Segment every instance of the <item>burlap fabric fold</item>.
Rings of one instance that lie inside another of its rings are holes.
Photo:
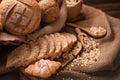
[[[94,8],[89,6],[83,5],[83,9],[82,13],[85,17],[85,19],[75,22],[76,23],[82,26],[88,26],[86,27],[96,26],[100,26],[104,27],[107,31],[107,35],[104,37],[100,39],[96,39],[96,42],[98,42],[100,47],[100,53],[97,61],[89,65],[85,66],[77,65],[77,64],[72,67],[70,66],[74,61],[69,64],[62,70],[55,75],[51,76],[53,77],[48,78],[48,80],[120,80],[120,72],[119,68],[120,62],[119,57],[120,59],[120,20],[112,17],[108,15],[107,15],[103,12],[101,10],[97,9]],[[4,80],[8,80],[7,78],[5,79],[5,77],[9,75],[3,75],[1,77],[0,75],[0,80]],[[16,80],[15,74],[9,76],[13,76],[14,78],[11,77],[11,80]],[[71,68],[70,69],[70,70],[67,69]]]
[[[69,66],[74,62],[72,62],[62,71],[56,75],[50,78],[49,80],[53,80],[58,78],[60,80],[62,79],[67,80],[120,80],[120,59],[119,61],[120,55],[120,20],[112,17],[106,14],[100,10],[93,8],[89,6],[84,5],[83,8],[83,13],[85,16],[85,20],[80,21],[76,22],[74,22],[82,26],[102,26],[106,28],[107,30],[107,34],[104,38],[95,40],[100,43],[100,52],[99,59],[94,63],[90,65],[85,66],[77,65],[77,64],[73,67]],[[71,68],[70,69],[70,70],[67,69]]]
[[[83,8],[83,14],[85,15],[85,19],[81,21],[76,22],[76,24],[79,24],[81,26],[85,26],[89,27],[94,26],[100,26],[104,27],[107,31],[107,35],[104,37],[100,39],[96,39],[96,42],[100,43],[100,54],[97,56],[99,56],[97,61],[96,62],[91,64],[92,65],[83,66],[79,65],[78,67],[78,65],[74,65],[73,70],[85,72],[94,72],[106,70],[114,70],[119,66],[120,60],[119,62],[120,54],[120,31],[119,33],[120,29],[120,21],[118,20],[116,20],[111,17],[107,15],[103,12],[97,9],[90,7],[84,5]]]

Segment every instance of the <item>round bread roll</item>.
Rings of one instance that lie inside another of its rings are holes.
[[[18,35],[25,35],[31,33],[36,30],[39,26],[41,19],[41,11],[36,0],[2,0],[0,7],[0,18],[1,18],[0,22],[4,27],[4,29],[13,34]]]
[[[57,4],[56,0],[40,0],[39,3],[38,3],[40,8],[42,12],[42,21],[46,23],[51,23],[55,21],[59,16],[59,11],[60,13],[58,2]]]

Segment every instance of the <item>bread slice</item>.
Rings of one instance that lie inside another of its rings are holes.
[[[69,47],[68,44],[69,46],[69,41],[68,40],[64,35],[60,34],[57,35],[59,35],[59,39],[61,39],[62,43],[62,50],[63,52],[66,51],[67,47]]]
[[[51,36],[49,35],[50,36],[46,35],[42,38],[45,38],[47,40],[48,44],[48,52],[46,58],[48,58],[52,56],[52,55],[55,51],[55,43]]]
[[[70,45],[77,41],[77,37],[73,34],[69,33],[63,33],[63,35],[67,38],[69,45]]]
[[[68,35],[65,33],[61,33],[61,35],[62,35],[66,38],[68,45],[70,45],[72,41],[72,40],[69,35]]]
[[[60,42],[62,49],[60,53],[56,54],[56,58],[59,58],[61,56],[62,52],[63,52],[67,49],[68,45],[68,43],[65,37],[59,33],[56,33],[54,34]]]
[[[39,38],[38,40],[40,48],[40,51],[38,56],[37,59],[40,59],[45,58],[48,52],[48,43],[46,39],[44,38]]]
[[[26,57],[25,62],[24,60],[23,66],[26,66],[33,62],[37,60],[37,56],[39,55],[40,50],[39,43],[36,41],[31,41],[29,42],[30,46],[30,52],[31,50],[30,55],[31,56]]]
[[[25,59],[30,56],[30,45],[28,44],[24,44],[18,47],[9,54],[7,58],[7,62],[6,67],[9,68],[14,68],[12,67],[16,68],[19,67],[23,64]]]
[[[77,41],[77,37],[73,34],[70,35],[73,41],[73,43]]]
[[[58,37],[53,34],[51,34],[51,36],[55,43],[55,50],[52,56],[51,55],[51,59],[57,58],[56,57],[58,53],[59,55],[62,51],[62,48],[61,41],[57,38]]]

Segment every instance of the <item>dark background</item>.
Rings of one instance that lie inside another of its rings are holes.
[[[84,2],[84,4],[90,5],[94,7],[98,8],[102,10],[108,14],[114,17],[119,18],[120,18],[120,0],[83,0]]]
[[[113,3],[120,2],[120,0],[82,0],[85,2],[83,3],[94,5],[92,4],[96,4],[109,3]]]

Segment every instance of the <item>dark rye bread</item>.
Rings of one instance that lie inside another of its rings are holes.
[[[26,66],[33,62],[37,60],[37,56],[39,55],[40,50],[39,43],[36,41],[31,41],[29,42],[30,46],[30,55],[27,57],[26,58],[24,61],[24,64],[23,62],[22,66]]]
[[[52,56],[51,59],[52,59],[56,58],[57,54],[63,53],[62,52],[62,48],[61,41],[57,38],[59,37],[55,36],[55,34],[52,34],[50,35],[54,37],[52,37],[55,43],[55,47],[56,47],[55,51]]]
[[[38,40],[40,47],[40,51],[38,56],[37,59],[40,59],[45,58],[48,52],[48,44],[47,40],[43,38],[39,38]]]
[[[50,36],[46,35],[42,38],[45,38],[47,40],[48,44],[48,52],[46,58],[48,58],[52,56],[52,55],[55,51],[55,43],[51,36],[49,35]]]
[[[10,53],[7,58],[6,68],[18,67],[22,65],[20,64],[23,64],[25,59],[29,56],[30,56],[30,48],[29,44],[24,44],[20,46],[14,50],[12,50],[14,51]]]

